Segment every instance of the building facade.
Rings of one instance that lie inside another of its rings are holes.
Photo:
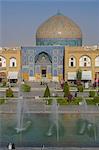
[[[6,48],[0,48],[0,82],[4,81],[3,80],[5,81],[10,80],[10,82],[16,82],[18,79],[18,73],[21,67],[20,56],[20,48],[8,48],[4,47]]]
[[[71,81],[75,81],[76,79],[76,74],[79,69],[82,71],[82,81],[86,82],[88,81],[92,81],[94,82],[96,78],[99,78],[99,47],[95,46],[84,46],[80,47],[65,47],[64,65],[64,74],[65,80]]]
[[[36,46],[32,47],[22,47],[22,66],[23,78],[26,80],[39,81],[45,78],[46,79],[50,81],[50,80],[57,81],[62,79],[63,77],[63,59],[64,47],[62,46]]]

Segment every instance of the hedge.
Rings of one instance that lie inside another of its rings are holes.
[[[31,89],[30,85],[24,84],[23,83],[22,87],[21,87],[23,92],[30,92]]]
[[[79,92],[83,92],[84,88],[83,89],[83,85],[78,85],[77,88]]]
[[[94,98],[94,102],[97,103],[99,103],[99,96],[95,96]]]
[[[14,96],[13,92],[11,88],[7,88],[9,89],[6,89],[6,97],[14,97]]]
[[[0,98],[0,104],[2,104],[6,101],[5,100],[4,98]]]
[[[89,91],[89,97],[94,97],[95,95],[95,91]]]

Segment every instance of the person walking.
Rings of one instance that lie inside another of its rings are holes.
[[[12,150],[12,144],[10,142],[7,147],[8,147],[8,150]]]
[[[44,150],[45,148],[45,146],[43,144],[41,150]]]
[[[15,149],[15,144],[13,142],[12,147],[12,149]]]

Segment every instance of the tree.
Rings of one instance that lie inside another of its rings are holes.
[[[82,73],[81,69],[79,69],[76,74],[77,85],[80,84],[81,84],[82,74]]]
[[[50,91],[48,85],[47,86],[44,93],[44,97],[50,97]]]
[[[63,89],[64,95],[64,97],[68,97],[69,93],[70,93],[69,88],[69,86],[67,82],[65,82],[64,85]]]
[[[14,97],[14,96],[13,92],[11,88],[7,88],[9,89],[6,89],[6,97]]]

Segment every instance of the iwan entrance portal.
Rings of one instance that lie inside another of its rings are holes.
[[[52,63],[51,56],[49,56],[49,54],[45,52],[42,52],[38,54],[35,58],[35,75],[36,79],[38,79],[42,80],[42,78],[46,78],[47,80],[51,79],[52,75]]]

